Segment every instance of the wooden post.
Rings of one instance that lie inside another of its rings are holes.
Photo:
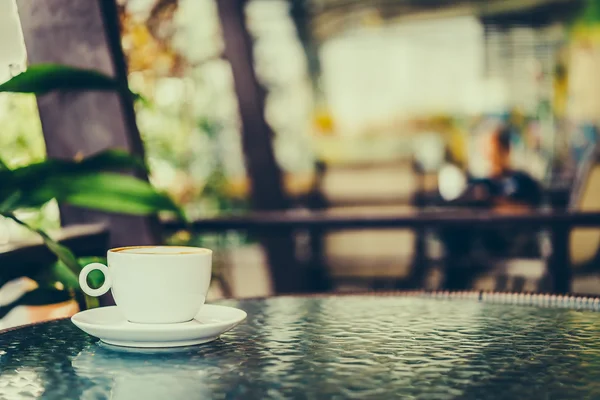
[[[555,223],[552,226],[551,241],[552,239],[552,254],[549,261],[549,272],[551,280],[551,289],[553,293],[564,294],[570,293],[571,288],[572,274],[569,251],[569,242],[571,227],[565,224]]]
[[[274,210],[287,208],[289,203],[282,188],[282,181],[281,172],[275,160],[272,143],[273,134],[264,117],[264,91],[257,81],[253,65],[252,42],[246,28],[244,9],[245,0],[223,0],[217,2],[223,33],[225,45],[225,56],[231,65],[242,124],[242,142],[249,176],[251,183],[253,207],[258,210]]]
[[[289,207],[289,201],[283,190],[281,171],[275,159],[272,142],[273,134],[265,119],[264,112],[264,92],[257,81],[253,65],[252,42],[246,27],[244,8],[246,2],[242,0],[218,0],[217,4],[225,45],[225,56],[231,65],[242,124],[242,145],[251,186],[253,208],[257,210],[281,210]],[[261,241],[266,251],[276,292],[280,293],[305,291],[308,287],[308,280],[305,273],[299,269],[295,256],[295,244],[290,230],[284,234],[266,234],[261,237]]]
[[[290,14],[294,22],[300,42],[302,43],[308,64],[308,70],[313,86],[313,90],[317,93],[321,93],[321,88],[319,83],[321,75],[321,68],[318,50],[319,52],[318,45],[314,36],[311,31],[310,15],[308,10],[309,6],[309,0],[295,0],[290,2]]]
[[[22,25],[29,63],[59,63],[84,68],[94,69],[126,82],[127,78],[125,62],[120,42],[119,24],[115,0],[89,0],[83,1],[61,0],[16,0]],[[85,156],[110,148],[125,149],[140,157],[144,156],[142,144],[135,120],[132,97],[128,94],[112,92],[54,92],[38,97],[38,105],[48,156],[52,158],[72,158],[79,155]],[[110,246],[154,244],[159,240],[157,219],[107,214],[69,206],[61,206],[61,221],[65,225],[95,222],[104,222],[110,227]]]

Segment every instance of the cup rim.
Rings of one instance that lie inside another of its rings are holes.
[[[212,254],[212,250],[205,248],[189,246],[179,246],[157,245],[143,245],[141,246],[125,246],[109,249],[108,253],[124,255],[136,255],[167,256],[190,255],[207,255]],[[181,251],[172,253],[148,252],[141,251],[129,252],[125,250],[139,249],[155,249],[157,248],[172,248],[181,249]]]

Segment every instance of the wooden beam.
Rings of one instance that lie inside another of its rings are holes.
[[[502,227],[512,227],[516,229],[524,227],[539,228],[543,227],[552,228],[556,226],[572,228],[577,227],[600,227],[600,212],[564,211],[534,211],[526,213],[505,214],[486,210],[475,210],[450,208],[445,210],[429,211],[414,210],[397,212],[354,212],[311,211],[261,212],[251,213],[244,215],[199,219],[192,223],[192,231],[197,232],[222,232],[236,230],[259,232],[264,231],[271,232],[306,229],[320,229],[326,231],[373,229],[409,229],[471,226],[492,230]],[[180,221],[164,221],[163,225],[167,231],[177,231],[184,227]]]
[[[89,0],[83,1],[61,0],[17,0],[29,62],[33,64],[42,63],[57,63],[86,68],[92,68],[126,82],[127,78],[125,62],[120,43],[119,25],[115,0]],[[38,106],[47,149],[48,157],[69,159],[79,155],[85,156],[110,148],[125,149],[140,157],[144,156],[142,144],[135,120],[135,115],[131,96],[125,93],[93,92],[54,92],[38,97]],[[99,222],[109,225],[111,246],[154,244],[159,240],[157,219],[107,214],[68,206],[61,206],[61,220],[64,225]]]
[[[247,170],[251,185],[251,199],[254,210],[282,210],[288,208],[290,203],[283,189],[281,172],[275,158],[272,141],[273,133],[265,119],[265,93],[257,80],[254,68],[252,41],[247,29],[244,10],[246,2],[242,0],[218,0],[217,4],[225,46],[224,54],[231,66],[242,125],[242,147],[244,152]],[[294,239],[290,230],[276,235],[265,234],[260,237],[267,256],[275,289],[278,293],[301,292],[307,287],[307,275],[296,265]]]

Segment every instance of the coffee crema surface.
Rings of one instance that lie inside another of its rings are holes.
[[[109,252],[115,253],[138,254],[164,255],[187,254],[201,254],[210,253],[212,250],[201,248],[190,247],[184,246],[129,246],[125,247],[122,247],[109,250]]]

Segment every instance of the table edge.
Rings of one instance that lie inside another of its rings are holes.
[[[330,298],[360,296],[371,297],[414,297],[444,300],[465,300],[483,303],[499,304],[521,306],[534,306],[542,308],[559,308],[584,311],[600,312],[600,295],[584,295],[570,294],[564,295],[556,294],[534,293],[502,292],[472,291],[449,291],[403,290],[395,291],[353,291],[334,293],[327,293],[283,294],[272,296],[261,296],[245,298],[229,298],[219,299],[209,304],[221,301],[256,301],[283,298]],[[0,329],[0,335],[13,331],[59,321],[70,320],[71,317],[64,317],[15,326],[10,328]]]

